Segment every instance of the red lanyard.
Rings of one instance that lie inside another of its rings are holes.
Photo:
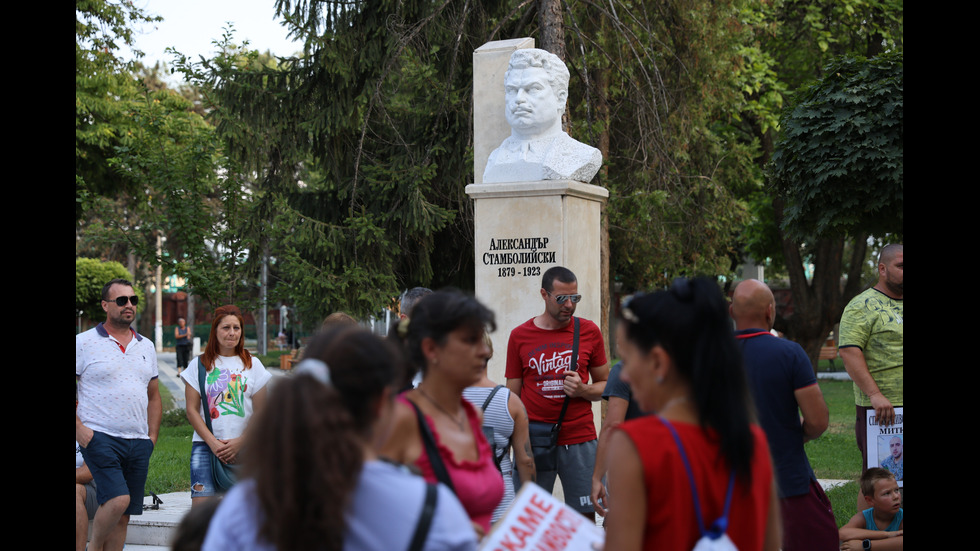
[[[740,339],[744,339],[758,336],[763,335],[768,335],[772,336],[772,334],[766,331],[761,332],[751,333],[736,335],[736,338]]]

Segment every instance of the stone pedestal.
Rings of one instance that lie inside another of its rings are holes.
[[[483,176],[489,155],[512,133],[505,115],[505,74],[514,50],[535,47],[533,38],[488,42],[474,51],[474,183],[466,187],[466,193],[474,200],[475,296],[495,312],[497,329],[491,336],[494,351],[488,367],[488,378],[504,384],[508,339],[512,329],[544,311],[545,305],[540,293],[543,273],[554,266],[564,266],[576,274],[581,301],[576,308],[577,316],[601,323],[602,278],[600,240],[601,207],[608,197],[606,188],[571,180],[547,180],[483,183]],[[601,423],[600,401],[592,404],[597,433]],[[546,177],[519,173],[513,177],[525,178]],[[563,492],[559,481],[555,487],[555,494],[561,496]]]
[[[508,336],[513,328],[544,311],[544,303],[540,296],[541,278],[546,269],[556,266],[564,266],[576,274],[582,300],[577,306],[576,315],[598,322],[601,318],[600,213],[602,204],[608,197],[608,191],[601,187],[568,180],[550,180],[499,184],[473,184],[466,187],[466,192],[475,202],[475,296],[495,312],[498,330],[491,335],[494,352],[487,375],[493,380],[503,384]]]
[[[484,184],[482,180],[489,155],[512,133],[505,116],[504,81],[511,55],[515,50],[535,47],[533,38],[488,42],[474,51],[474,183],[466,187],[466,193],[474,200],[475,296],[496,313],[497,331],[491,334],[494,352],[488,368],[488,377],[504,384],[508,337],[512,329],[544,311],[545,305],[540,294],[542,275],[549,268],[562,265],[575,273],[583,299],[577,306],[575,315],[600,323],[602,284],[600,238],[601,207],[608,197],[606,188],[571,180],[545,180]],[[597,431],[601,420],[600,401],[593,408]]]

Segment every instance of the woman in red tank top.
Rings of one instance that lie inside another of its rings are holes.
[[[629,383],[641,409],[659,413],[622,423],[611,436],[608,456],[609,505],[606,549],[623,550],[690,551],[702,536],[697,513],[706,529],[724,514],[729,500],[727,529],[721,530],[741,550],[780,549],[780,527],[772,467],[765,436],[753,420],[746,383],[723,296],[714,280],[680,278],[666,291],[633,297],[624,303],[617,336],[618,350],[623,362],[621,378]],[[683,455],[672,430],[685,450]],[[698,493],[695,501],[691,480]]]

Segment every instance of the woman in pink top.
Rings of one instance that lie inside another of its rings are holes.
[[[481,431],[481,415],[462,395],[464,389],[480,380],[490,351],[484,339],[486,327],[495,328],[493,313],[474,298],[457,291],[441,291],[423,297],[412,309],[411,317],[399,322],[397,333],[403,344],[409,361],[421,370],[423,378],[418,387],[402,394],[396,404],[393,427],[380,453],[392,460],[417,466],[427,480],[449,482],[481,537],[489,530],[491,515],[503,496],[503,479],[493,460],[491,449]],[[426,432],[432,436],[431,447],[426,445]],[[427,450],[431,448],[438,458],[431,458]],[[444,466],[445,475],[439,477],[440,465]]]

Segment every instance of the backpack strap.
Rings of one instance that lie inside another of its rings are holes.
[[[433,434],[421,411],[417,405],[406,397],[405,399],[415,410],[420,431],[427,456],[434,473],[438,481],[444,484],[455,493],[455,489],[444,462],[438,451]]]
[[[199,394],[201,398],[201,402],[203,411],[203,417],[206,424],[207,428],[213,435],[214,433],[212,426],[206,389],[205,376],[207,369],[203,362],[203,355],[197,356],[198,363],[197,367],[199,383]]]
[[[685,450],[677,432],[670,422],[658,415],[664,425],[668,428],[676,443],[686,470],[692,493],[694,506],[700,534],[716,540],[727,531],[729,514],[735,478],[735,470],[731,469],[723,515],[714,521],[709,529],[705,529],[698,496],[692,469]]]
[[[500,450],[501,451],[500,456],[496,453],[498,450],[493,439],[493,428],[485,425],[483,427],[484,435],[487,439],[494,456],[493,459],[498,471],[502,468],[500,466],[504,455],[508,453],[509,444]],[[505,385],[496,385],[485,400],[481,408],[484,414],[494,396]]]
[[[437,484],[431,483],[427,483],[425,496],[423,505],[408,551],[421,551],[427,539],[428,534],[430,530],[436,507],[438,494],[438,488]]]
[[[485,412],[493,397],[504,385],[497,385],[491,392],[486,399],[481,407],[482,411]]]
[[[573,317],[573,344],[571,362],[570,367],[577,372],[577,363],[579,348],[580,319],[576,317]],[[570,397],[566,394],[555,431],[560,432],[561,426],[568,407]]]

